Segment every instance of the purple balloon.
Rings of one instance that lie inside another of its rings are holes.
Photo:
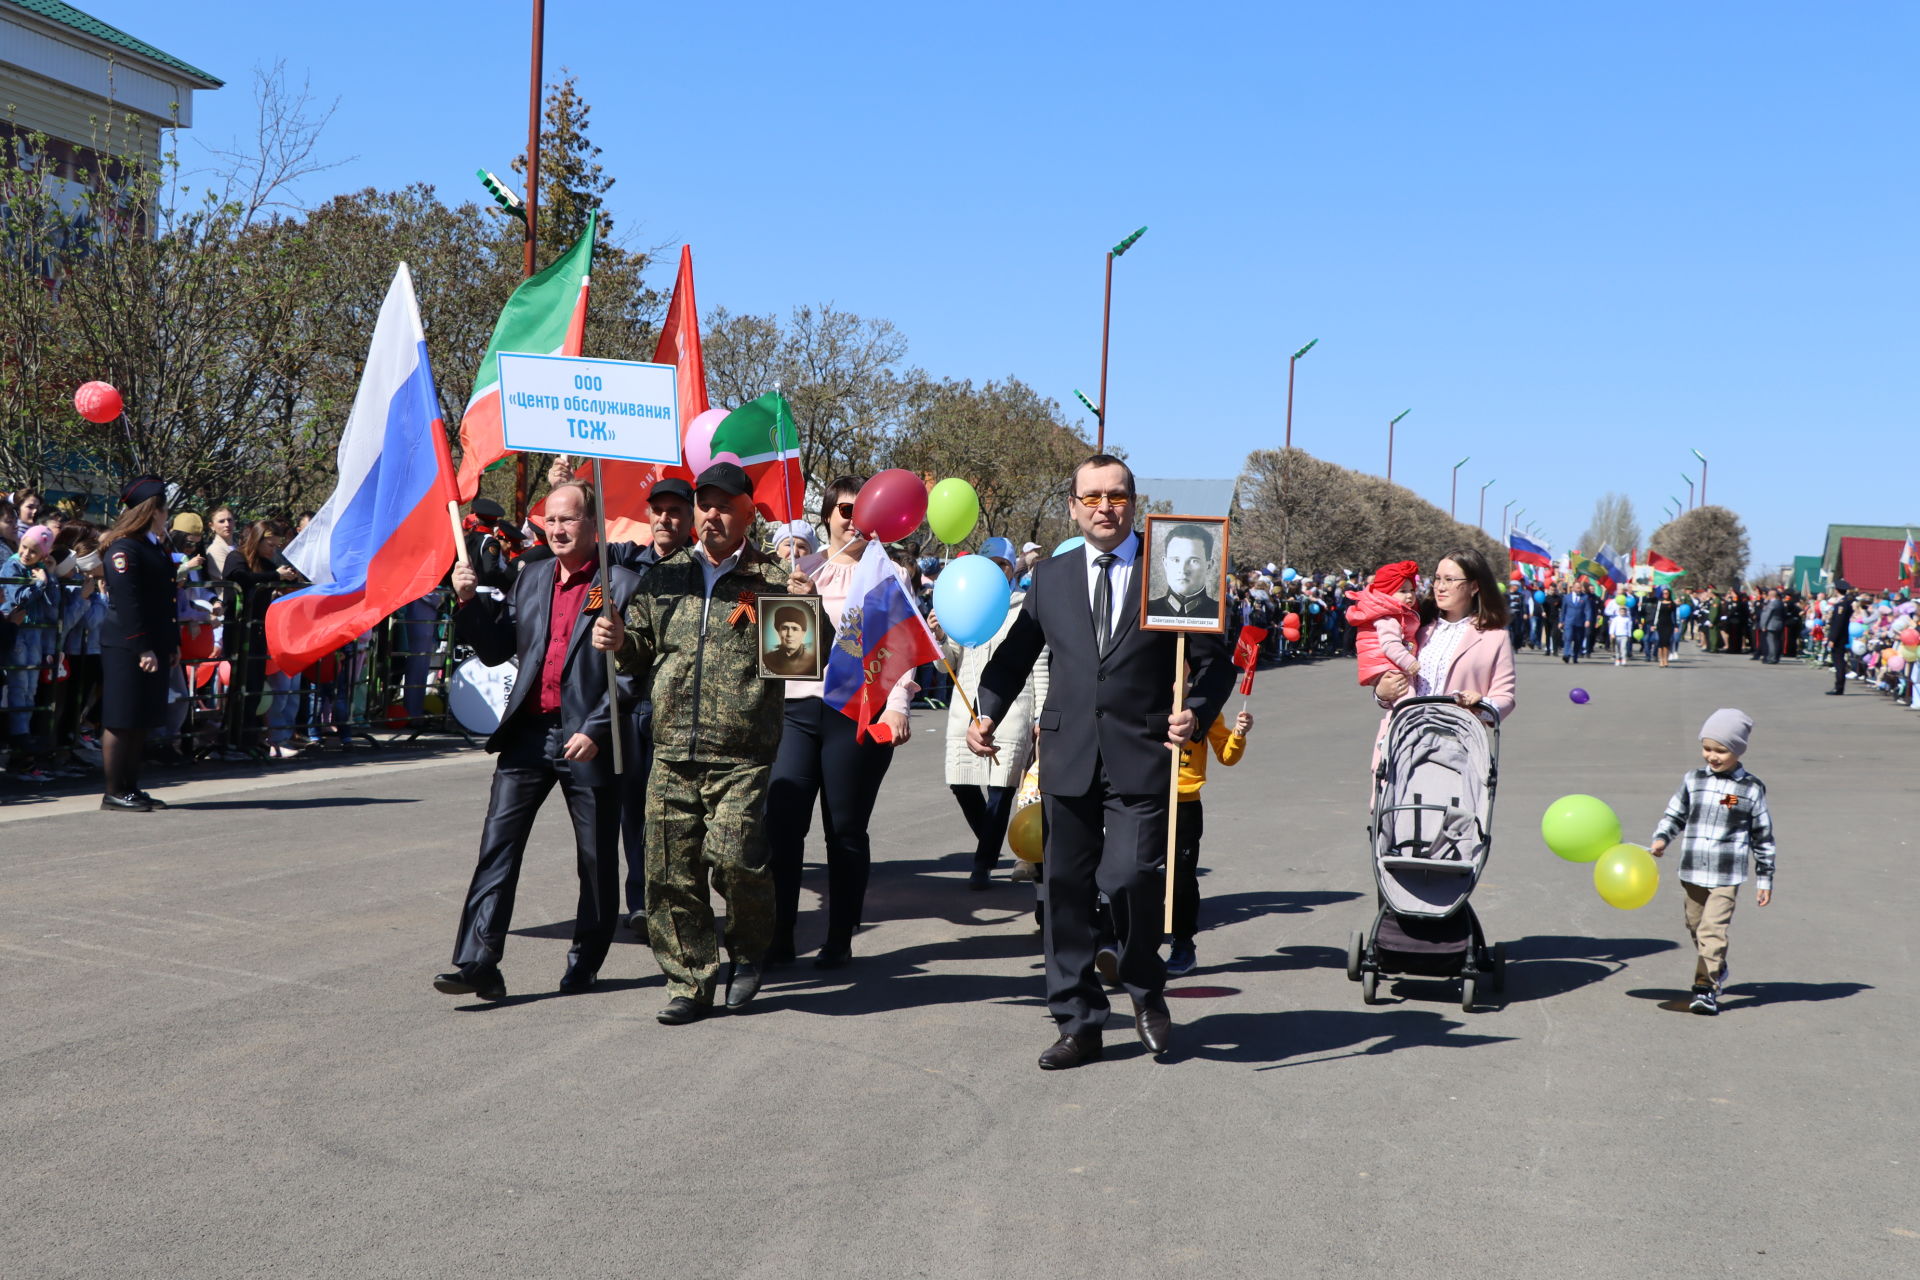
[[[1573,688],[1569,694],[1570,700],[1576,704],[1584,705],[1588,702],[1590,696],[1586,690],[1581,688]]]

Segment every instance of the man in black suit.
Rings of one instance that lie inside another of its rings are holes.
[[[1049,1006],[1061,1035],[1039,1058],[1043,1070],[1070,1068],[1100,1057],[1109,1001],[1095,968],[1098,934],[1096,894],[1106,892],[1118,941],[1118,978],[1133,1000],[1136,1032],[1153,1055],[1170,1048],[1171,1026],[1164,995],[1165,969],[1160,954],[1170,773],[1180,746],[1203,738],[1236,674],[1221,636],[1201,634],[1188,637],[1191,691],[1182,713],[1171,715],[1177,635],[1138,627],[1146,575],[1133,529],[1134,479],[1123,460],[1098,453],[1075,469],[1070,511],[1086,546],[1038,563],[1022,608],[984,671],[967,745],[977,756],[994,756],[993,727],[1019,695],[1043,649],[1050,651],[1052,685],[1038,717],[1040,782],[1045,804],[1047,903],[1044,926]]]
[[[1205,621],[1208,626],[1215,625],[1220,617],[1219,602],[1206,591],[1217,579],[1213,558],[1214,535],[1205,526],[1184,523],[1172,526],[1162,538],[1162,563],[1167,589],[1165,593],[1148,601],[1147,614],[1151,619],[1188,618]]]
[[[1834,671],[1834,688],[1828,692],[1829,696],[1844,695],[1851,641],[1850,628],[1854,611],[1850,585],[1843,579],[1836,584],[1841,594],[1836,605],[1829,610],[1826,625],[1826,633],[1830,649]]]
[[[486,746],[498,755],[479,856],[460,923],[452,970],[433,982],[438,991],[498,1000],[507,994],[499,965],[510,922],[521,862],[540,805],[557,783],[565,799],[575,832],[580,888],[573,943],[559,990],[570,994],[592,988],[618,921],[618,848],[620,800],[611,758],[612,715],[607,694],[607,661],[587,643],[593,615],[600,613],[608,592],[616,609],[624,606],[640,584],[637,574],[612,566],[604,583],[598,574],[594,495],[588,486],[567,481],[549,493],[544,521],[553,558],[524,567],[504,602],[479,594],[473,566],[455,566],[452,583],[460,604],[454,618],[454,634],[491,666],[517,656],[520,670],[500,725]],[[633,769],[636,746],[632,715],[621,714],[627,769]]]

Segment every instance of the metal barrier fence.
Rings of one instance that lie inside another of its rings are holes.
[[[373,630],[296,676],[272,670],[264,642],[264,606],[292,586],[269,588],[194,578],[178,584],[180,645],[170,677],[169,718],[165,731],[149,736],[149,749],[163,759],[188,761],[268,759],[322,746],[343,749],[435,734],[474,737],[449,714],[449,694],[461,656],[451,639],[451,592],[439,589],[378,624]],[[16,572],[0,574],[0,638],[0,724],[9,769],[32,780],[83,775],[96,767],[100,682],[99,635],[105,616],[105,596],[79,576],[45,582]]]

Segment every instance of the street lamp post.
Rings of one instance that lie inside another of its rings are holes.
[[[1146,231],[1147,227],[1143,226],[1113,247],[1106,255],[1105,294],[1103,309],[1103,323],[1101,369],[1098,404],[1095,408],[1097,420],[1097,452],[1104,453],[1105,416],[1107,405],[1107,383],[1110,329],[1113,259],[1124,254]]]
[[[1318,343],[1316,337],[1291,355],[1289,362],[1289,375],[1285,435],[1285,448],[1291,448],[1291,432],[1294,396],[1294,365]]]
[[[1517,526],[1521,516],[1524,514],[1525,507],[1515,509],[1511,521],[1503,532],[1503,542],[1509,537],[1513,528]]]
[[[1681,473],[1688,490],[1687,503],[1684,509],[1688,510],[1692,509],[1694,502],[1695,485],[1692,477],[1685,473]]]
[[[1703,507],[1707,504],[1707,496],[1706,489],[1708,461],[1704,455],[1697,449],[1690,450],[1702,463],[1702,467],[1698,493],[1699,505]]]
[[[1386,480],[1391,484],[1394,446],[1394,434],[1397,423],[1410,413],[1410,409],[1401,412],[1389,421],[1389,444],[1387,458]]]
[[[1480,486],[1478,526],[1484,534],[1484,519],[1487,488],[1497,481],[1491,479]]]
[[[1450,513],[1450,519],[1457,519],[1457,488],[1458,470],[1470,460],[1470,456],[1463,458],[1453,466],[1451,480]]]
[[[1510,527],[1508,516],[1508,512],[1517,500],[1509,500],[1502,509],[1502,541],[1506,539]]]

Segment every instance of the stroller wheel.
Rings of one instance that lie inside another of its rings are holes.
[[[1492,949],[1492,987],[1497,992],[1502,992],[1505,988],[1506,953],[1504,943],[1497,943]]]
[[[1461,1007],[1463,1011],[1472,1011],[1477,993],[1477,978],[1471,974],[1462,979],[1462,988]]]
[[[1365,935],[1359,931],[1352,931],[1350,935],[1347,957],[1346,974],[1350,981],[1358,981],[1361,976],[1361,964],[1365,946]]]
[[[1370,1005],[1378,1003],[1377,994],[1378,973],[1374,971],[1368,971],[1361,977],[1363,1002]]]

